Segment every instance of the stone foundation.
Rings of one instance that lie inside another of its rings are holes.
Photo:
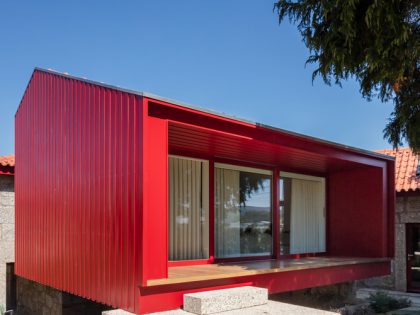
[[[110,309],[110,307],[64,292],[52,288],[24,278],[17,277],[17,309],[15,314],[20,315],[101,315],[102,311]]]
[[[395,284],[394,273],[390,274],[392,275],[370,278],[356,281],[357,288],[379,288],[387,290],[391,290],[395,289]]]
[[[17,276],[17,314],[20,315],[62,315],[62,305],[63,297],[62,292],[29,280]]]
[[[356,296],[356,291],[357,289],[356,282],[346,282],[333,285],[316,287],[301,290],[293,291],[271,295],[270,299],[277,301],[288,302],[293,303],[293,301],[301,303],[303,301],[324,301],[339,302],[337,301],[345,302],[349,302],[354,300]]]

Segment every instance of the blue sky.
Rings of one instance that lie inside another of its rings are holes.
[[[273,8],[273,0],[245,1],[201,1],[193,0],[165,1],[20,1],[4,0],[0,5],[0,155],[14,153],[14,115],[34,66],[49,68],[127,88],[149,92],[188,103],[305,134],[367,149],[377,149],[391,146],[383,139],[382,131],[393,108],[392,103],[383,104],[376,100],[368,102],[360,96],[357,83],[353,81],[346,82],[343,87],[327,86],[318,78],[312,85],[311,76],[313,67],[304,67],[308,52],[294,26],[287,22],[279,26]]]

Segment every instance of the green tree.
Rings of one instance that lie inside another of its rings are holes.
[[[278,14],[280,24],[287,16],[291,22],[295,23],[310,53],[307,63],[314,63],[316,67],[311,79],[320,76],[326,84],[339,83],[353,76],[359,82],[362,95],[368,99],[378,97],[383,101],[393,100],[395,107],[384,130],[384,137],[396,148],[406,140],[409,146],[416,152],[420,152],[420,24],[420,0],[281,0],[275,3],[274,8]]]

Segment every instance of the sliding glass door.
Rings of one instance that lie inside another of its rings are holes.
[[[209,191],[209,161],[170,155],[169,159],[168,238],[168,255],[170,261],[207,259],[214,254],[215,259],[267,256],[273,256],[273,244],[280,244],[279,255],[325,252],[325,231],[326,227],[325,210],[325,178],[280,172],[279,193],[280,208],[277,208],[279,221],[274,228],[279,229],[279,239],[273,240],[273,207],[272,171],[267,170],[220,163],[214,163],[214,192]],[[214,198],[213,223],[209,225],[209,199],[211,193]],[[209,227],[214,225],[214,246],[210,251],[210,234]]]
[[[280,182],[280,255],[307,253],[325,252],[325,230],[326,226],[325,213],[325,179],[320,177],[309,176],[297,174],[282,172]]]
[[[214,193],[215,203],[214,213],[215,223],[215,258],[224,258],[250,256],[263,256],[272,254],[272,176],[271,171],[236,166],[225,164],[215,163],[215,189]]]
[[[182,260],[207,259],[209,255],[209,165],[208,161],[187,158],[174,156],[170,156],[169,159],[169,218],[168,222],[169,228],[169,238],[168,242],[169,254],[169,260],[173,261]]]

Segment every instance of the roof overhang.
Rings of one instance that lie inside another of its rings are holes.
[[[193,154],[197,156],[212,156],[222,160],[224,159],[282,168],[283,170],[296,171],[304,171],[308,173],[320,174],[330,172],[365,167],[382,167],[388,162],[393,161],[392,157],[352,148],[321,140],[288,132],[275,128],[259,124],[254,124],[207,112],[154,99],[148,99],[148,115],[168,120],[168,144],[170,153],[179,154]]]

